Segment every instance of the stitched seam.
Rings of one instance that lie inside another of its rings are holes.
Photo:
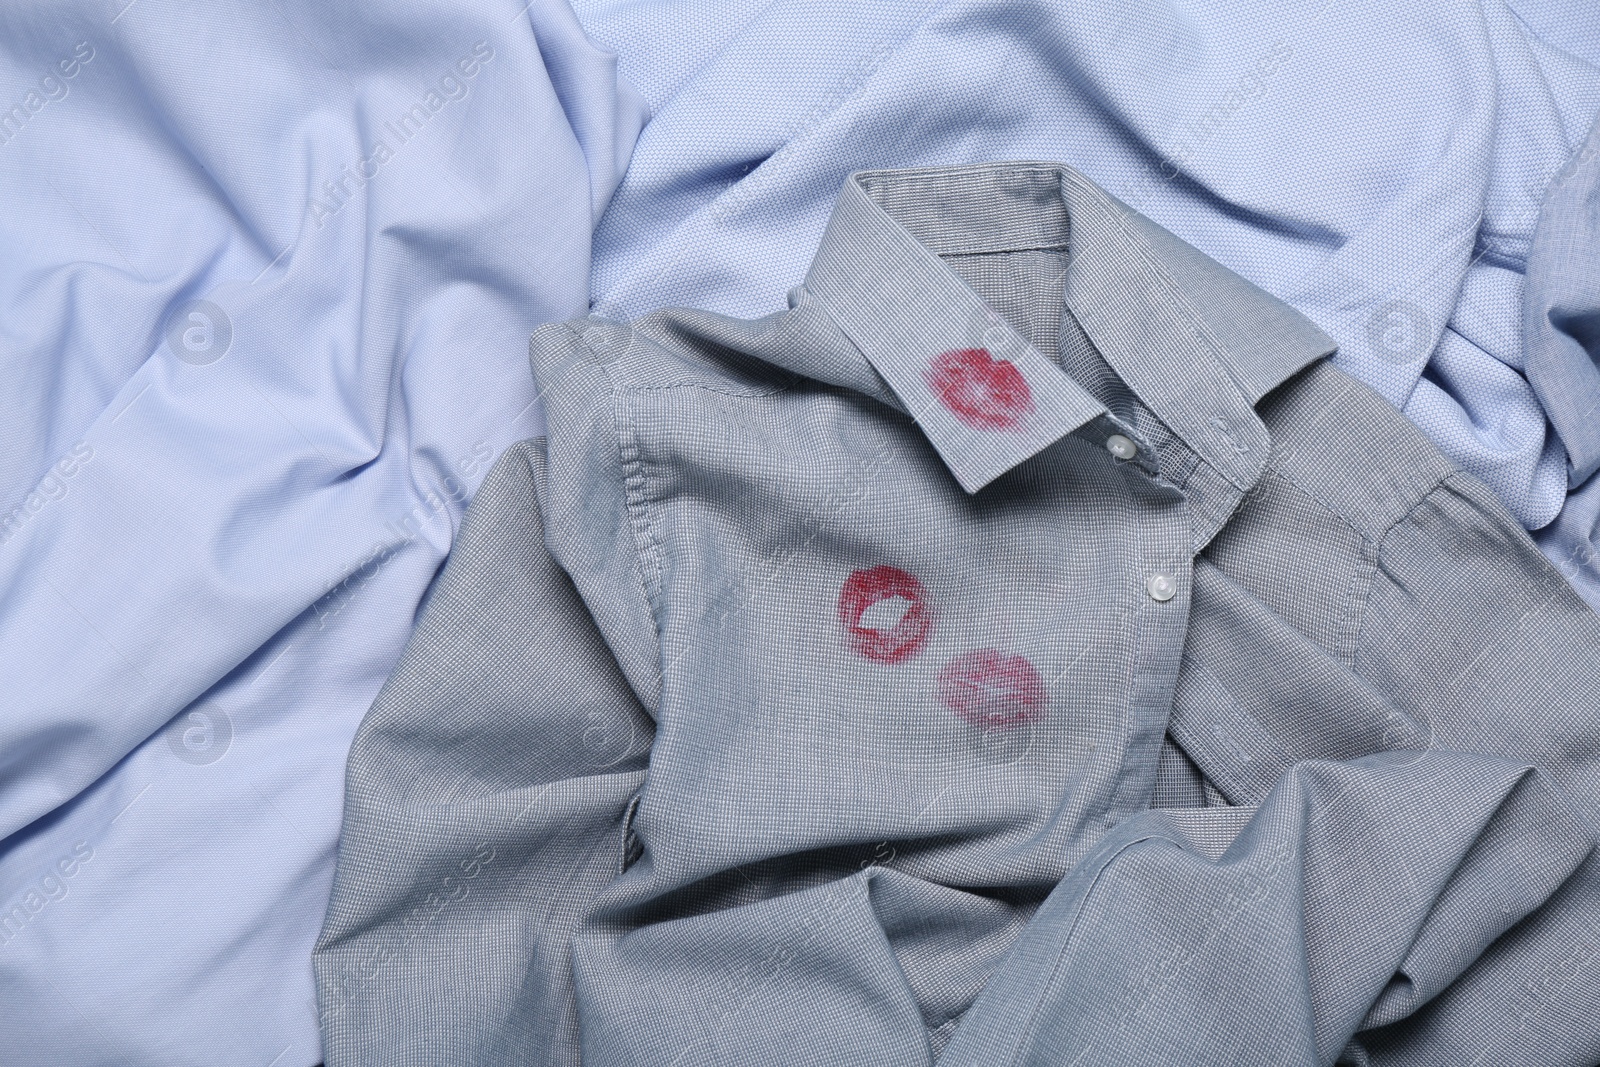
[[[1218,789],[1228,803],[1236,805],[1260,803],[1263,796],[1250,796],[1249,783],[1241,775],[1242,767],[1230,769],[1226,763],[1242,763],[1239,759],[1228,760],[1225,753],[1216,753],[1214,741],[1226,744],[1235,737],[1226,727],[1220,715],[1227,714],[1240,721],[1254,721],[1257,727],[1280,751],[1272,755],[1287,757],[1283,761],[1284,771],[1293,761],[1290,751],[1273,730],[1262,723],[1242,704],[1231,686],[1202,663],[1195,661],[1184,668],[1208,680],[1211,687],[1227,699],[1227,708],[1210,708],[1215,714],[1196,716],[1175,714],[1168,732],[1215,789],[1219,783],[1230,787],[1226,791]],[[1221,756],[1222,767],[1215,766],[1220,760],[1213,758],[1203,765],[1197,755]],[[1227,739],[1217,735],[1219,728]]]
[[[1451,470],[1443,475],[1406,513],[1388,526],[1379,540],[1377,547],[1378,563],[1383,558],[1383,542],[1400,524],[1409,520],[1422,505],[1431,501],[1443,491],[1448,491],[1463,498],[1477,510],[1477,506],[1469,494],[1456,487],[1457,483],[1471,476],[1457,470]],[[1571,586],[1553,566],[1547,568],[1547,576],[1540,590],[1543,594],[1536,603],[1539,608],[1548,603],[1551,599],[1571,591]],[[1521,531],[1512,519],[1512,530]],[[1491,642],[1484,651],[1498,643]]]
[[[1379,556],[1383,555],[1383,543],[1394,529],[1403,523],[1411,519],[1419,508],[1433,499],[1441,489],[1447,488],[1459,472],[1453,469],[1442,475],[1402,514],[1395,519],[1375,538]]]
[[[1273,477],[1290,486],[1342,522],[1359,539],[1361,550],[1354,572],[1346,588],[1346,604],[1342,612],[1338,631],[1343,646],[1336,653],[1341,662],[1354,669],[1367,616],[1373,579],[1376,569],[1377,539],[1354,523],[1349,517],[1277,466],[1269,466],[1263,473],[1262,478]],[[1411,506],[1412,511],[1420,504],[1420,500]]]
[[[616,877],[620,877],[643,854],[643,845],[633,827],[642,798],[644,782],[635,790],[626,807],[622,824],[620,862]]]
[[[880,171],[871,172],[861,178],[860,183],[865,190],[872,191],[882,187],[887,182],[899,186],[927,183],[941,183],[950,180],[950,174],[946,167],[935,166],[919,168],[913,173],[898,172],[887,176]],[[1054,181],[1061,172],[1059,165],[1045,164],[1003,164],[1003,175],[1008,178],[1017,175]],[[992,168],[987,163],[970,166],[970,171],[981,176]]]
[[[1125,214],[1116,210],[1104,199],[1106,195],[1063,169],[1060,176],[1089,194],[1093,208],[1118,229],[1130,246],[1137,249],[1144,266],[1161,282],[1166,300],[1179,311],[1189,332],[1199,341],[1209,357],[1206,370],[1220,402],[1235,398],[1260,421],[1262,435],[1269,447],[1274,437],[1255,411],[1255,406],[1228,369],[1225,355],[1229,350],[1214,334],[1208,324],[1185,295],[1165,265],[1129,223]],[[1239,485],[1227,472],[1220,472],[1238,488],[1248,492],[1249,486]]]
[[[1341,636],[1347,646],[1339,651],[1339,660],[1355,673],[1360,674],[1356,667],[1357,657],[1363,641],[1370,612],[1371,596],[1377,569],[1376,559],[1378,548],[1377,543],[1363,534],[1361,555],[1351,578],[1344,620],[1341,629]]]
[[[612,386],[612,419],[617,442],[619,467],[623,475],[623,496],[636,549],[635,570],[659,641],[662,632],[660,598],[661,544],[654,532],[646,491],[646,474],[636,436],[624,418],[623,395],[609,369],[602,367]]]
[[[1364,541],[1379,541],[1395,523],[1402,521],[1403,517],[1395,519],[1383,533],[1375,536],[1356,524],[1351,517],[1294,477],[1287,469],[1270,458],[1262,477],[1271,474],[1297,489],[1308,498],[1317,503],[1345,523]],[[1300,448],[1300,437],[1310,433],[1331,411],[1348,406],[1343,403],[1357,387],[1359,383],[1351,376],[1343,374],[1344,380],[1338,397],[1323,406],[1309,422],[1299,427],[1300,433],[1294,440],[1285,440],[1283,444],[1291,456]],[[1422,492],[1409,508],[1413,509],[1433,491],[1445,476],[1441,476],[1439,481]]]
[[[1272,475],[1297,489],[1306,497],[1321,506],[1330,514],[1342,521],[1351,531],[1364,540],[1374,540],[1373,536],[1359,526],[1350,516],[1299,481],[1287,471],[1275,465],[1268,467],[1263,476]],[[1413,510],[1421,501],[1411,504]],[[1395,524],[1391,522],[1390,529]],[[1381,540],[1381,534],[1376,539]]]
[[[693,389],[725,396],[741,398],[762,398],[778,396],[792,389],[792,385],[778,386],[766,391],[745,392],[719,388],[700,382],[681,381],[662,384],[646,385],[629,384],[621,388],[624,395],[635,396],[649,393],[678,391],[688,389]]]
[[[645,476],[636,438],[623,418],[623,393],[612,364],[604,361],[570,320],[561,324],[573,342],[592,357],[592,361],[610,386],[612,426],[617,447],[618,468],[622,475],[623,501],[635,547],[634,572],[656,635],[658,652],[657,683],[663,680],[664,665],[659,655],[662,628],[659,599],[660,545],[652,530],[647,499],[644,492]]]
[[[1048,251],[1063,252],[1068,250],[1070,246],[1068,241],[1053,243],[1029,243],[1003,247],[987,247],[971,251],[935,252],[936,256],[941,259],[958,259],[982,256],[1005,255],[1016,252],[1035,251]]]
[[[1115,825],[1116,817],[1112,812],[1125,815],[1137,810],[1145,796],[1129,802],[1123,795],[1132,791],[1132,784],[1139,776],[1131,772],[1132,740],[1140,725],[1138,720],[1143,709],[1137,700],[1136,682],[1140,665],[1150,658],[1147,628],[1141,625],[1142,615],[1148,612],[1147,601],[1141,599],[1142,590],[1136,573],[1130,577],[1130,609],[1126,622],[1133,632],[1134,647],[1132,655],[1125,658],[1121,691],[1129,695],[1117,748],[1121,754],[1116,775],[1123,787],[1108,791],[1098,810],[1106,831]],[[1144,560],[1147,550],[1147,539],[1136,525],[1138,539],[1139,559]],[[1155,777],[1152,769],[1150,780],[1152,785]],[[1159,741],[1155,749],[1159,753]]]
[[[790,389],[793,385],[781,385],[759,390],[745,391],[719,388],[705,383],[685,380],[648,384],[620,381],[614,372],[615,362],[604,359],[570,321],[562,324],[574,341],[593,357],[593,361],[605,372],[612,385],[614,395],[635,395],[652,392],[663,392],[686,388],[693,388],[729,396],[756,397],[778,395]],[[638,330],[634,325],[624,327],[635,337],[642,337],[680,358],[685,354],[680,350]]]

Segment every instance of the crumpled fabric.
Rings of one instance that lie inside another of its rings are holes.
[[[1600,1057],[1588,926],[1600,903],[1600,869],[1590,857],[1600,793],[1594,673],[1600,623],[1485,485],[1457,470],[1387,401],[1328,364],[1329,338],[1131,213],[1106,212],[1074,171],[1031,162],[855,174],[844,186],[817,258],[782,312],[750,322],[681,308],[626,326],[589,319],[540,329],[529,347],[547,401],[548,441],[511,449],[485,484],[426,616],[353,746],[338,878],[316,961],[330,1064],[723,1063],[1346,1063],[1591,1065]],[[968,391],[938,380],[952,355],[1007,368]],[[1126,421],[1106,425],[1052,396],[1070,378]],[[866,623],[870,597],[907,603]],[[1076,249],[1068,270],[1039,252]]]
[[[1600,610],[1600,441],[1600,124],[1598,120],[1588,138],[1550,182],[1528,265],[1528,280],[1523,309],[1529,379],[1549,412],[1554,427],[1568,446],[1568,478],[1574,487],[1556,521],[1539,533],[1540,547],[1591,605]]]
[[[741,316],[773,311],[814,250],[837,186],[852,169],[1011,159],[1055,159],[1078,167],[1115,196],[1306,314],[1340,343],[1339,363],[1402,408],[1452,460],[1490,485],[1526,529],[1549,525],[1567,494],[1566,454],[1526,376],[1521,320],[1524,273],[1545,190],[1600,113],[1600,73],[1589,37],[1567,29],[1586,24],[1575,6],[1540,2],[1535,24],[1559,39],[1544,40],[1500,0],[1435,0],[1422,4],[1265,3],[1181,5],[1165,0],[1120,4],[913,0],[631,4],[582,0],[575,6],[590,32],[619,52],[622,69],[657,110],[595,242],[595,311],[622,320],[661,306],[693,306]]]
[[[1557,790],[1532,768],[1452,751],[1371,755],[1348,763],[1298,762],[1256,807],[1155,810],[1114,827],[1093,853],[1054,889],[994,978],[985,986],[938,1061],[942,1067],[1003,1063],[1026,1067],[1175,1063],[1223,1066],[1458,1062],[1452,1050],[1395,1037],[1383,1029],[1434,1009],[1433,999],[1475,965],[1498,936],[1545,905],[1592,850],[1593,835],[1577,829]]]
[[[542,425],[523,357],[529,331],[587,306],[591,229],[620,178],[647,109],[560,0],[327,4],[296,0],[222,5],[166,0],[13,2],[0,14],[0,410],[0,1041],[4,1063],[309,1067],[321,1059],[309,956],[326,904],[339,828],[345,754],[358,723],[398,656],[473,490],[501,449]]]
[[[364,725],[351,776],[344,890],[319,950],[330,1063],[568,1063],[585,1062],[773,1063],[1056,1064],[1452,1064],[1467,1062],[1433,1023],[1441,1012],[1524,967],[1502,934],[1519,923],[1532,934],[1583,908],[1576,871],[1594,880],[1594,834],[1548,777],[1520,762],[1436,749],[1293,762],[1276,781],[1229,806],[1152,809],[1115,825],[1030,914],[1014,898],[976,896],[924,881],[900,840],[854,850],[849,876],[776,896],[760,892],[777,873],[753,864],[736,883],[680,903],[687,913],[630,926],[625,937],[585,917],[594,900],[637,858],[633,798],[643,785],[656,730],[568,578],[547,552],[541,511],[551,505],[543,441],[512,447],[490,473],[400,667]],[[949,1043],[932,1049],[924,1019],[908,996],[901,957],[926,962],[943,954],[977,969],[981,992],[953,965],[940,986],[960,1013],[935,1032]],[[648,1049],[619,1044],[627,1027],[599,1025],[632,1006],[662,1039]],[[641,983],[669,966],[679,969],[680,988],[660,1000],[614,975],[631,967]],[[1536,1018],[1551,971],[1527,970],[1537,978],[1516,991],[1523,1018]],[[992,920],[981,938],[952,939],[948,924],[971,934],[973,901],[986,902]],[[1304,694],[1278,710],[1303,719]],[[1212,708],[1188,708],[1203,727]]]

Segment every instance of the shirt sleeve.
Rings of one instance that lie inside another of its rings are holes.
[[[1591,837],[1595,829],[1600,687],[1594,658],[1577,652],[1600,643],[1600,618],[1574,593],[1485,486],[1473,478],[1451,473],[1373,538],[1351,617],[1355,639],[1343,651],[1327,647],[1293,625],[1302,581],[1289,571],[1243,571],[1233,551],[1197,563],[1191,630],[1169,731],[1196,764],[1234,803],[1253,804],[1299,759],[1347,760],[1386,750],[1473,752],[1536,766]],[[1590,856],[1531,919],[1486,941],[1463,938],[1443,978],[1374,1007],[1351,1062],[1378,1064],[1454,1064],[1486,1056],[1500,1062],[1582,1065],[1593,1061],[1600,1043],[1589,1009],[1599,951],[1589,918],[1600,905],[1600,863]],[[1472,875],[1491,896],[1504,875],[1485,867]],[[1432,800],[1443,808],[1459,801],[1447,791]]]

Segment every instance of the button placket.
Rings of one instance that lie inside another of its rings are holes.
[[[1126,518],[1133,550],[1127,558],[1130,600],[1127,637],[1133,646],[1128,692],[1130,724],[1122,771],[1124,780],[1119,801],[1131,805],[1145,804],[1154,775],[1155,758],[1165,734],[1188,628],[1188,597],[1185,591],[1191,569],[1188,502],[1179,489],[1157,478],[1128,480],[1133,505]]]

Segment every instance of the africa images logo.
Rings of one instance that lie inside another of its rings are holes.
[[[338,177],[323,182],[324,199],[312,198],[310,205],[312,219],[317,229],[338,213],[357,191],[373,180],[382,168],[395,158],[397,149],[416,137],[447,104],[465,99],[470,83],[494,56],[494,50],[486,40],[474,44],[469,54],[459,59],[410,107],[399,116],[382,124],[382,129],[396,141],[394,147],[382,136],[374,141],[369,152],[352,167],[348,164],[341,164]]]

